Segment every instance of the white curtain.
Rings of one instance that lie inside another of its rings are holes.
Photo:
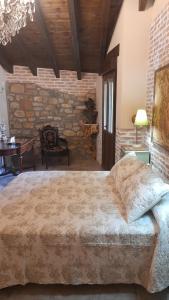
[[[3,124],[7,125],[7,133],[9,132],[9,128],[8,115],[8,111],[6,95],[6,72],[0,66],[0,124],[5,123]],[[0,156],[0,167],[2,164],[2,160]]]

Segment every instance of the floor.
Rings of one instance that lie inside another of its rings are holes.
[[[151,294],[147,293],[145,289],[141,287],[134,285],[122,285],[100,286],[73,286],[51,285],[43,285],[29,284],[25,286],[19,286],[11,287],[1,290],[0,291],[0,300],[169,300],[169,289],[157,294]],[[74,160],[69,167],[61,161],[56,162],[52,161],[49,167],[49,170],[102,170],[98,163],[94,160]],[[0,190],[4,188],[9,182],[15,178],[13,175],[8,175],[0,178]],[[37,170],[45,170],[45,167],[38,162],[37,165]]]
[[[50,285],[41,285],[29,284],[23,287],[18,286],[7,288],[0,291],[0,300],[169,300],[169,292],[167,297],[167,290],[159,294],[153,295],[149,294],[142,288],[138,286],[133,285],[126,286],[128,285],[122,285],[100,286],[72,286]]]
[[[64,159],[57,160],[53,159],[49,162],[49,166],[48,170],[73,170],[71,171],[92,170],[90,171],[99,170],[97,171],[102,170],[102,169],[96,160],[92,159],[85,160],[73,159],[72,158],[70,166],[69,166],[62,160]],[[10,174],[0,178],[0,190],[4,187],[12,180],[16,177]],[[36,166],[36,170],[38,171],[42,170],[46,170],[44,164],[43,167],[40,161],[37,161]]]

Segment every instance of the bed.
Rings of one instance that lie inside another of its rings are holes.
[[[120,198],[109,172],[99,171],[86,172],[88,171],[42,171],[40,172],[29,172],[21,174],[8,185],[0,194],[0,288],[20,284],[32,283],[49,284],[55,283],[62,284],[101,284],[124,283],[134,283],[142,285],[150,292],[157,292],[167,287],[169,283],[169,267],[168,263],[169,255],[169,220],[169,211],[167,201],[161,202],[152,210],[136,221],[128,224],[122,216]]]

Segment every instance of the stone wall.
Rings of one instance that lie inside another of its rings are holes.
[[[84,102],[89,96],[95,99],[96,95],[94,77],[92,83],[90,81],[89,86],[83,82],[80,84],[86,87],[81,90],[81,95],[79,88],[78,93],[76,89],[72,90],[70,82],[70,93],[68,93],[66,88],[62,90],[50,88],[44,88],[34,83],[24,82],[11,80],[11,74],[8,78],[7,89],[7,94],[9,113],[10,134],[17,136],[34,136],[36,140],[36,153],[40,155],[39,148],[39,138],[38,129],[49,124],[58,127],[60,136],[65,137],[68,141],[73,156],[84,158],[88,158],[96,155],[91,148],[91,139],[84,137],[83,132],[80,126],[80,122],[83,118],[82,112],[84,108]],[[8,81],[10,76],[10,82]],[[15,74],[14,77],[17,79]]]

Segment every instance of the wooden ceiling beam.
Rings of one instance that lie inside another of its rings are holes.
[[[58,64],[56,58],[55,48],[54,47],[51,39],[50,36],[45,20],[41,7],[40,2],[41,1],[37,0],[35,1],[36,5],[36,17],[39,25],[39,29],[40,29],[42,36],[43,34],[45,46],[48,52],[49,57],[51,62],[51,67],[53,68],[55,76],[58,77],[60,77],[59,69]]]
[[[115,29],[116,25],[121,9],[122,5],[124,1],[125,0],[118,0],[118,6],[117,4],[115,9],[116,11],[114,19],[113,17],[114,21],[113,19],[113,24],[111,24],[111,26],[108,32],[107,40],[106,49],[106,53],[107,53],[111,40],[112,37]]]
[[[146,8],[148,1],[149,0],[139,0],[139,11],[144,11]]]
[[[75,63],[76,65],[77,76],[78,80],[81,80],[81,65],[80,54],[79,37],[79,24],[78,7],[78,1],[80,0],[68,0],[69,13],[71,26],[71,31],[73,50]]]
[[[21,51],[23,54],[25,62],[29,61],[28,62],[28,66],[32,74],[32,75],[37,76],[37,70],[36,63],[31,53],[27,49],[23,39],[21,35],[17,35],[16,38],[17,38],[16,41],[18,49],[21,49]]]
[[[1,45],[0,50],[0,64],[7,72],[12,73],[13,73],[13,66],[9,59],[6,57],[5,52],[3,47]]]
[[[102,1],[102,29],[103,27],[101,34],[100,51],[100,60],[99,64],[100,64],[99,68],[99,72],[101,72],[103,64],[104,59],[106,54],[107,42],[108,29],[109,23],[110,14],[111,4],[112,0],[105,0],[107,1]]]

